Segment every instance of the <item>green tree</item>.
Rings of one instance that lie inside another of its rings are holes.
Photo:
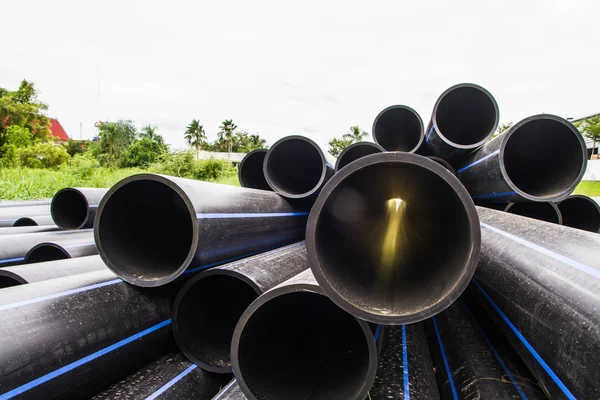
[[[164,152],[164,146],[161,146],[158,142],[147,137],[144,137],[137,141],[121,154],[119,161],[119,167],[125,168],[126,167],[146,167],[158,160],[160,155]]]
[[[332,138],[328,143],[328,151],[332,156],[337,157],[339,156],[344,149],[352,144],[354,142],[350,139],[338,138]]]
[[[224,120],[219,128],[220,130],[218,134],[220,141],[224,142],[227,146],[227,151],[230,159],[230,154],[232,150],[232,146],[236,128],[237,130],[237,125],[235,125],[231,119],[227,120]]]
[[[359,126],[352,126],[347,133],[342,136],[343,141],[344,140],[349,140],[350,144],[362,141],[368,136],[368,133],[360,128]]]
[[[206,136],[203,126],[199,121],[194,119],[187,127],[185,132],[184,137],[189,145],[195,148],[196,152],[196,158],[198,158],[198,154],[201,147],[205,144]]]
[[[128,147],[132,145],[137,135],[137,130],[132,120],[119,120],[115,122],[109,122],[107,121],[99,125],[99,145],[96,150],[101,156],[98,158],[101,163],[111,167],[115,166],[121,155]]]
[[[592,151],[592,156],[596,148],[596,143],[600,141],[600,115],[590,117],[576,123],[574,124],[577,128],[582,134],[585,137],[592,140],[593,144]]]
[[[59,166],[66,163],[71,158],[63,146],[48,142],[39,142],[30,146],[18,148],[16,153],[19,160],[19,165],[24,167],[35,168],[49,168]]]
[[[86,146],[86,140],[76,140],[70,139],[65,143],[64,144],[65,148],[70,156],[72,157],[76,155],[77,154],[82,154],[85,152]]]
[[[36,138],[45,141],[49,139],[50,135],[50,122],[48,117],[42,113],[49,108],[46,104],[38,100],[36,91],[33,83],[23,79],[17,91],[10,91],[0,87],[0,145],[4,144],[6,131],[10,126],[15,125],[27,128],[32,135]]]
[[[165,143],[163,137],[159,134],[157,133],[158,127],[148,124],[141,129],[140,136],[142,138],[147,138],[152,141],[156,142],[159,146],[164,147],[165,147]]]

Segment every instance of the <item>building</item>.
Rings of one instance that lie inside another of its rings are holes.
[[[70,139],[66,132],[58,120],[54,118],[50,118],[51,125],[50,127],[51,135],[56,139],[58,143],[62,143],[66,142]]]

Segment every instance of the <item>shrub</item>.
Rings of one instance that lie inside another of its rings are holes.
[[[69,155],[63,146],[57,146],[51,143],[37,143],[30,146],[19,148],[16,151],[20,166],[34,168],[49,168],[59,166],[66,163],[69,159]]]
[[[119,167],[146,167],[157,160],[159,156],[163,153],[164,149],[160,144],[148,138],[143,138],[137,141],[121,154],[119,161]]]
[[[78,140],[74,140],[70,139],[64,144],[65,148],[69,155],[73,157],[77,154],[81,154],[85,153],[86,141]]]
[[[93,157],[90,153],[86,153],[82,155],[77,153],[72,159],[70,165],[71,166],[70,173],[78,178],[87,179],[91,177],[94,172],[94,170],[100,167],[99,161]]]
[[[185,152],[179,152],[164,154],[159,161],[153,164],[149,168],[149,172],[181,177],[198,180],[211,181],[236,174],[236,168],[228,161],[211,158],[207,160],[196,160],[193,152],[187,151]]]

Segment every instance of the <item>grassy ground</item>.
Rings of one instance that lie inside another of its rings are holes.
[[[55,170],[22,168],[12,168],[0,169],[0,200],[27,199],[35,199],[50,198],[59,190],[66,187],[94,187],[107,188],[124,178],[133,174],[145,172],[143,169],[135,168],[118,169],[96,168],[83,172],[69,167],[64,167]],[[222,177],[215,182],[239,186],[237,175]]]
[[[600,197],[600,181],[582,181],[577,187],[574,192],[574,194],[581,194],[586,195],[592,197]]]

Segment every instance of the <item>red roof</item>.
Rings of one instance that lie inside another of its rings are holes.
[[[61,141],[68,141],[69,137],[64,129],[58,120],[53,118],[50,118],[51,124],[50,128],[52,136],[56,137],[57,138]]]

